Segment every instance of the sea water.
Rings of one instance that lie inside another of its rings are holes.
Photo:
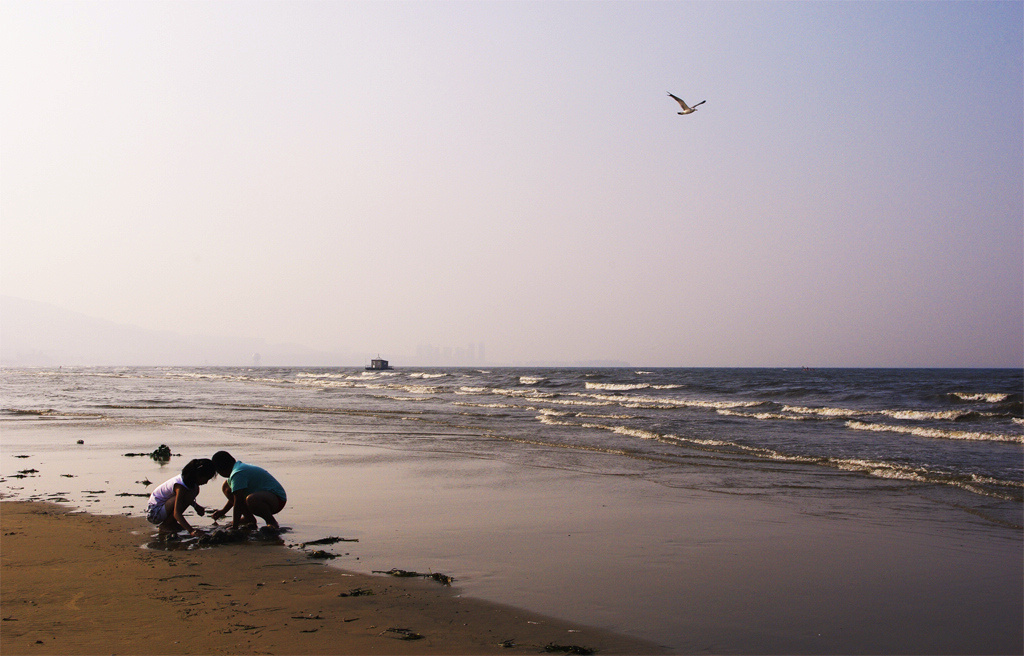
[[[928,587],[926,563],[955,539],[970,545],[939,559],[944,572],[984,555],[995,563],[1019,555],[1024,491],[1024,374],[1020,370],[400,368],[383,372],[349,368],[64,368],[2,371],[1,488],[7,498],[58,498],[88,510],[142,514],[145,494],[191,459],[225,448],[239,459],[271,469],[289,491],[289,504],[281,518],[296,541],[347,532],[339,564],[349,569],[448,569],[468,593],[645,636],[685,650],[744,651],[912,650],[922,644],[941,649],[952,640],[940,628],[933,642],[921,642],[933,627],[919,626],[905,641],[872,635],[870,615],[850,620],[867,602],[834,600],[853,584],[832,571],[865,572],[856,562],[873,552],[880,563],[901,553],[917,562],[897,564],[916,588]],[[1019,610],[1020,567],[976,574],[1011,578],[985,612],[992,623]],[[742,596],[795,586],[780,608],[746,608]],[[122,454],[151,451],[164,442],[178,455],[167,465]],[[218,491],[203,491],[200,501],[219,506]],[[857,584],[865,599],[886,591]],[[946,610],[935,609],[926,621],[940,624]],[[825,598],[840,604],[831,614],[820,609]],[[964,651],[986,650],[967,636]],[[860,622],[860,634],[835,628]],[[833,636],[822,636],[814,626],[832,626]],[[776,577],[779,585],[750,580]]]

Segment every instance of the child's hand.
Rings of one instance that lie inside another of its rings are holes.
[[[211,513],[211,518],[215,521],[219,519],[225,515],[226,513],[222,510],[218,510]]]
[[[205,512],[206,512],[204,507],[197,505],[193,506],[195,507],[197,514],[201,517],[205,516]]]

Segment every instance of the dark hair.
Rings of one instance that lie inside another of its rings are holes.
[[[219,451],[212,455],[212,461],[217,471],[231,470],[236,460],[226,451]]]
[[[197,488],[201,481],[208,482],[216,473],[216,469],[214,463],[211,459],[193,459],[182,469],[182,480],[185,486],[189,488]]]

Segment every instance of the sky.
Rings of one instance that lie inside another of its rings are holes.
[[[1024,2],[162,2],[3,0],[0,11],[0,293],[147,329],[256,339],[411,360],[426,350],[484,344],[487,362],[497,364],[608,360],[646,366],[1024,366]],[[667,92],[704,105],[685,117]]]

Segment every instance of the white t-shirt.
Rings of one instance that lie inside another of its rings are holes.
[[[179,475],[165,482],[153,490],[149,499],[147,508],[159,507],[165,505],[167,501],[173,497],[175,493],[175,485],[180,485],[184,488],[189,489],[184,483],[181,473]],[[198,493],[197,488],[194,492]]]

